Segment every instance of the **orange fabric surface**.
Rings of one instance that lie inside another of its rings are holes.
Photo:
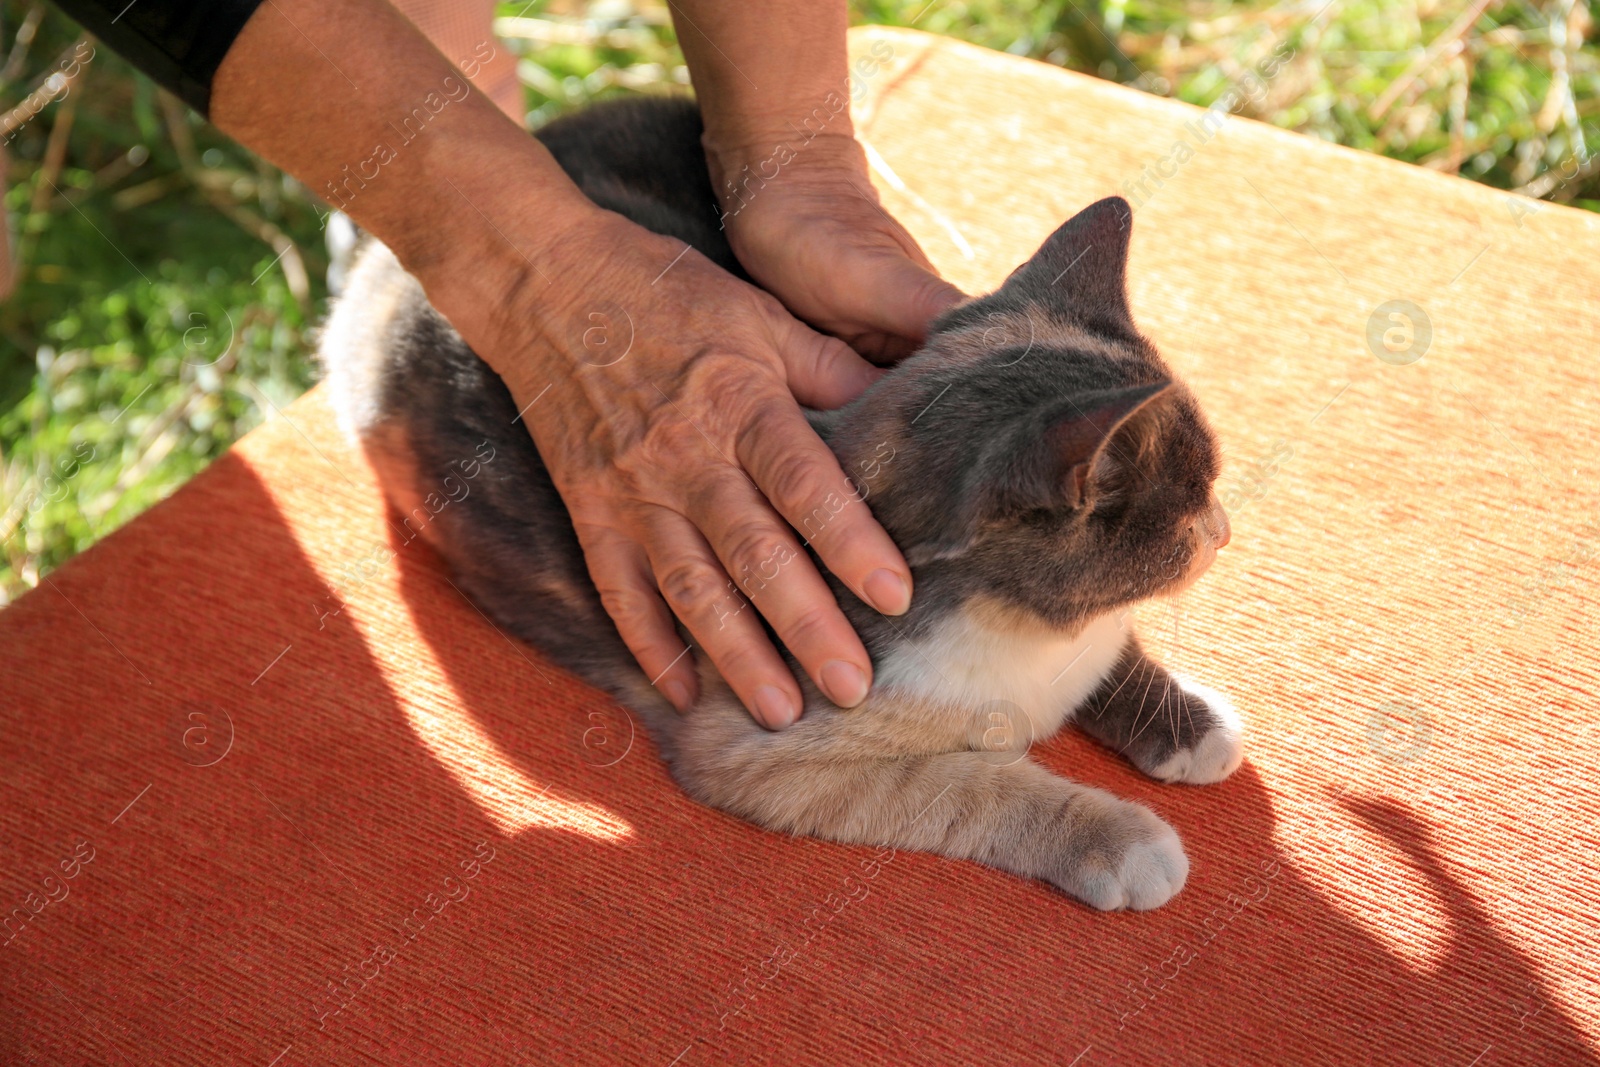
[[[1251,727],[1245,765],[1229,782],[1204,788],[1158,786],[1071,730],[1034,751],[1050,767],[1155,807],[1182,835],[1194,867],[1184,892],[1159,912],[1098,914],[1038,885],[974,865],[775,836],[687,801],[618,707],[499,634],[460,596],[421,543],[394,550],[371,472],[313,392],[174,496],[68,565],[0,617],[1,842],[0,1061],[52,1064],[588,1063],[1233,1064],[1572,1064],[1600,1062],[1597,694],[1595,297],[1597,219],[1230,119],[1136,209],[1130,285],[1137,319],[1201,396],[1226,446],[1235,541],[1183,603],[1144,612],[1147,645],[1235,698]],[[1199,110],[1046,67],[907,32],[866,31],[852,45],[893,52],[863,83],[858,112],[886,202],[954,281],[974,290],[997,284],[1057,223],[1167,157]],[[1387,300],[1412,300],[1430,316],[1430,346],[1407,366],[1368,344],[1369,316]]]

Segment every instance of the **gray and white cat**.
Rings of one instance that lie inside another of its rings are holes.
[[[1211,488],[1218,472],[1218,447],[1194,399],[1132,323],[1124,284],[1132,212],[1115,197],[1089,206],[1054,233],[996,292],[961,304],[936,321],[924,346],[845,408],[808,415],[912,566],[917,597],[903,618],[882,617],[829,575],[830,586],[873,657],[876,681],[864,705],[840,711],[797,670],[806,701],[802,718],[783,733],[758,726],[704,659],[699,704],[681,717],[648,683],[602,609],[565,509],[504,385],[428,304],[421,289],[381,244],[366,248],[326,328],[321,348],[339,412],[376,464],[407,537],[423,536],[445,557],[460,586],[494,622],[623,702],[646,722],[680,785],[697,800],[773,830],[966,858],[1051,884],[1099,909],[1158,907],[1183,887],[1190,863],[1174,830],[1146,808],[1050,773],[1026,757],[1026,748],[1069,722],[1165,782],[1221,781],[1241,762],[1242,723],[1223,695],[1170,674],[1142,652],[1127,611],[1137,601],[1186,589],[1228,540],[1228,521]],[[692,102],[656,99],[601,106],[548,125],[537,135],[595,202],[693,246],[726,268],[744,274],[721,233]],[[457,503],[435,510],[425,500],[486,442],[496,456]]]

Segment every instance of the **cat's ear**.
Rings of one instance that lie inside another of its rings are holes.
[[[1033,440],[1021,443],[997,480],[992,508],[1004,512],[1081,507],[1092,495],[1091,475],[1115,434],[1135,416],[1153,406],[1172,386],[1168,379],[1154,383],[1101,391],[1071,399],[1053,412],[1043,433]]]
[[[1056,230],[1032,257],[1007,280],[1005,287],[1026,300],[1105,331],[1137,336],[1127,299],[1126,276],[1133,211],[1122,197],[1108,197],[1088,206]]]

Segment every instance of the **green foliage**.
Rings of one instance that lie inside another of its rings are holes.
[[[317,203],[296,182],[238,149],[101,47],[65,92],[0,134],[11,155],[5,193],[20,276],[16,292],[0,306],[0,605],[70,556],[167,494],[313,382],[308,330],[324,310],[324,255]],[[1192,0],[852,0],[854,21],[907,25],[1076,69],[1203,105],[1213,102],[1281,44],[1293,47],[1294,57],[1242,111],[1291,130],[1558,201],[1600,210],[1600,52],[1587,0],[1474,4],[1460,2]],[[500,5],[497,29],[517,57],[533,127],[598,97],[688,83],[666,6],[661,0],[538,0]],[[15,108],[70,62],[79,31],[51,7],[0,0],[0,106]]]
[[[257,162],[180,105],[167,101],[112,53],[99,47],[67,90],[13,132],[5,201],[12,223],[18,286],[0,308],[0,605],[24,591],[64,560],[169,493],[313,382],[306,331],[320,311],[325,264],[316,209],[294,181]],[[27,51],[26,73],[7,83],[6,106],[23,100],[74,51],[78,29],[48,8]],[[5,43],[12,46],[29,8],[4,5]],[[280,259],[272,235],[289,238],[293,250]],[[294,293],[285,271],[299,268]]]

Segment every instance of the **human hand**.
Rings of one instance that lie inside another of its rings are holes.
[[[697,675],[672,622],[675,613],[756,718],[785,727],[800,713],[801,691],[757,621],[763,615],[817,684],[836,704],[857,704],[870,685],[871,661],[793,532],[832,493],[855,498],[836,459],[805,421],[795,400],[823,408],[849,401],[879,373],[846,345],[798,323],[773,297],[732,277],[694,252],[598,208],[579,191],[544,148],[477,92],[458,97],[416,138],[388,157],[377,177],[357,178],[349,146],[387,144],[395,100],[411,100],[422,86],[454,87],[460,73],[387,3],[319,5],[316,0],[279,0],[256,10],[217,71],[211,115],[221,128],[309,184],[346,199],[346,211],[390,248],[468,343],[506,382],[574,519],[591,575],[624,640],[654,683],[681,709],[696,699]],[[829,569],[865,602],[890,615],[909,607],[911,571],[864,504],[833,515],[814,546]],[[633,337],[623,359],[586,348],[597,313]]]
[[[735,253],[752,277],[802,319],[850,343],[859,352],[882,362],[908,356],[923,339],[928,322],[965,296],[938,276],[913,237],[882,208],[867,175],[866,157],[860,144],[848,133],[824,132],[805,142],[790,132],[783,138],[746,137],[732,143],[713,138],[707,149],[715,188],[723,191],[726,230]],[[772,179],[748,181],[742,179],[770,172],[775,164],[778,172]]]
[[[610,213],[591,208],[537,259],[547,265],[506,294],[497,312],[483,294],[429,288],[430,298],[507,382],[519,408],[538,400],[525,419],[569,511],[604,606],[646,674],[680,711],[696,699],[696,674],[672,621],[675,614],[757,719],[773,729],[790,725],[802,709],[801,692],[760,625],[759,612],[830,700],[847,707],[861,702],[871,682],[871,661],[795,534],[829,495],[855,500],[838,460],[808,425],[797,403],[829,408],[850,401],[881,373],[839,340],[823,336],[791,317],[773,297],[727,273],[677,240],[656,235]],[[832,517],[812,542],[827,567],[864,602],[887,614],[903,613],[910,601],[910,568],[863,503],[856,501]]]

